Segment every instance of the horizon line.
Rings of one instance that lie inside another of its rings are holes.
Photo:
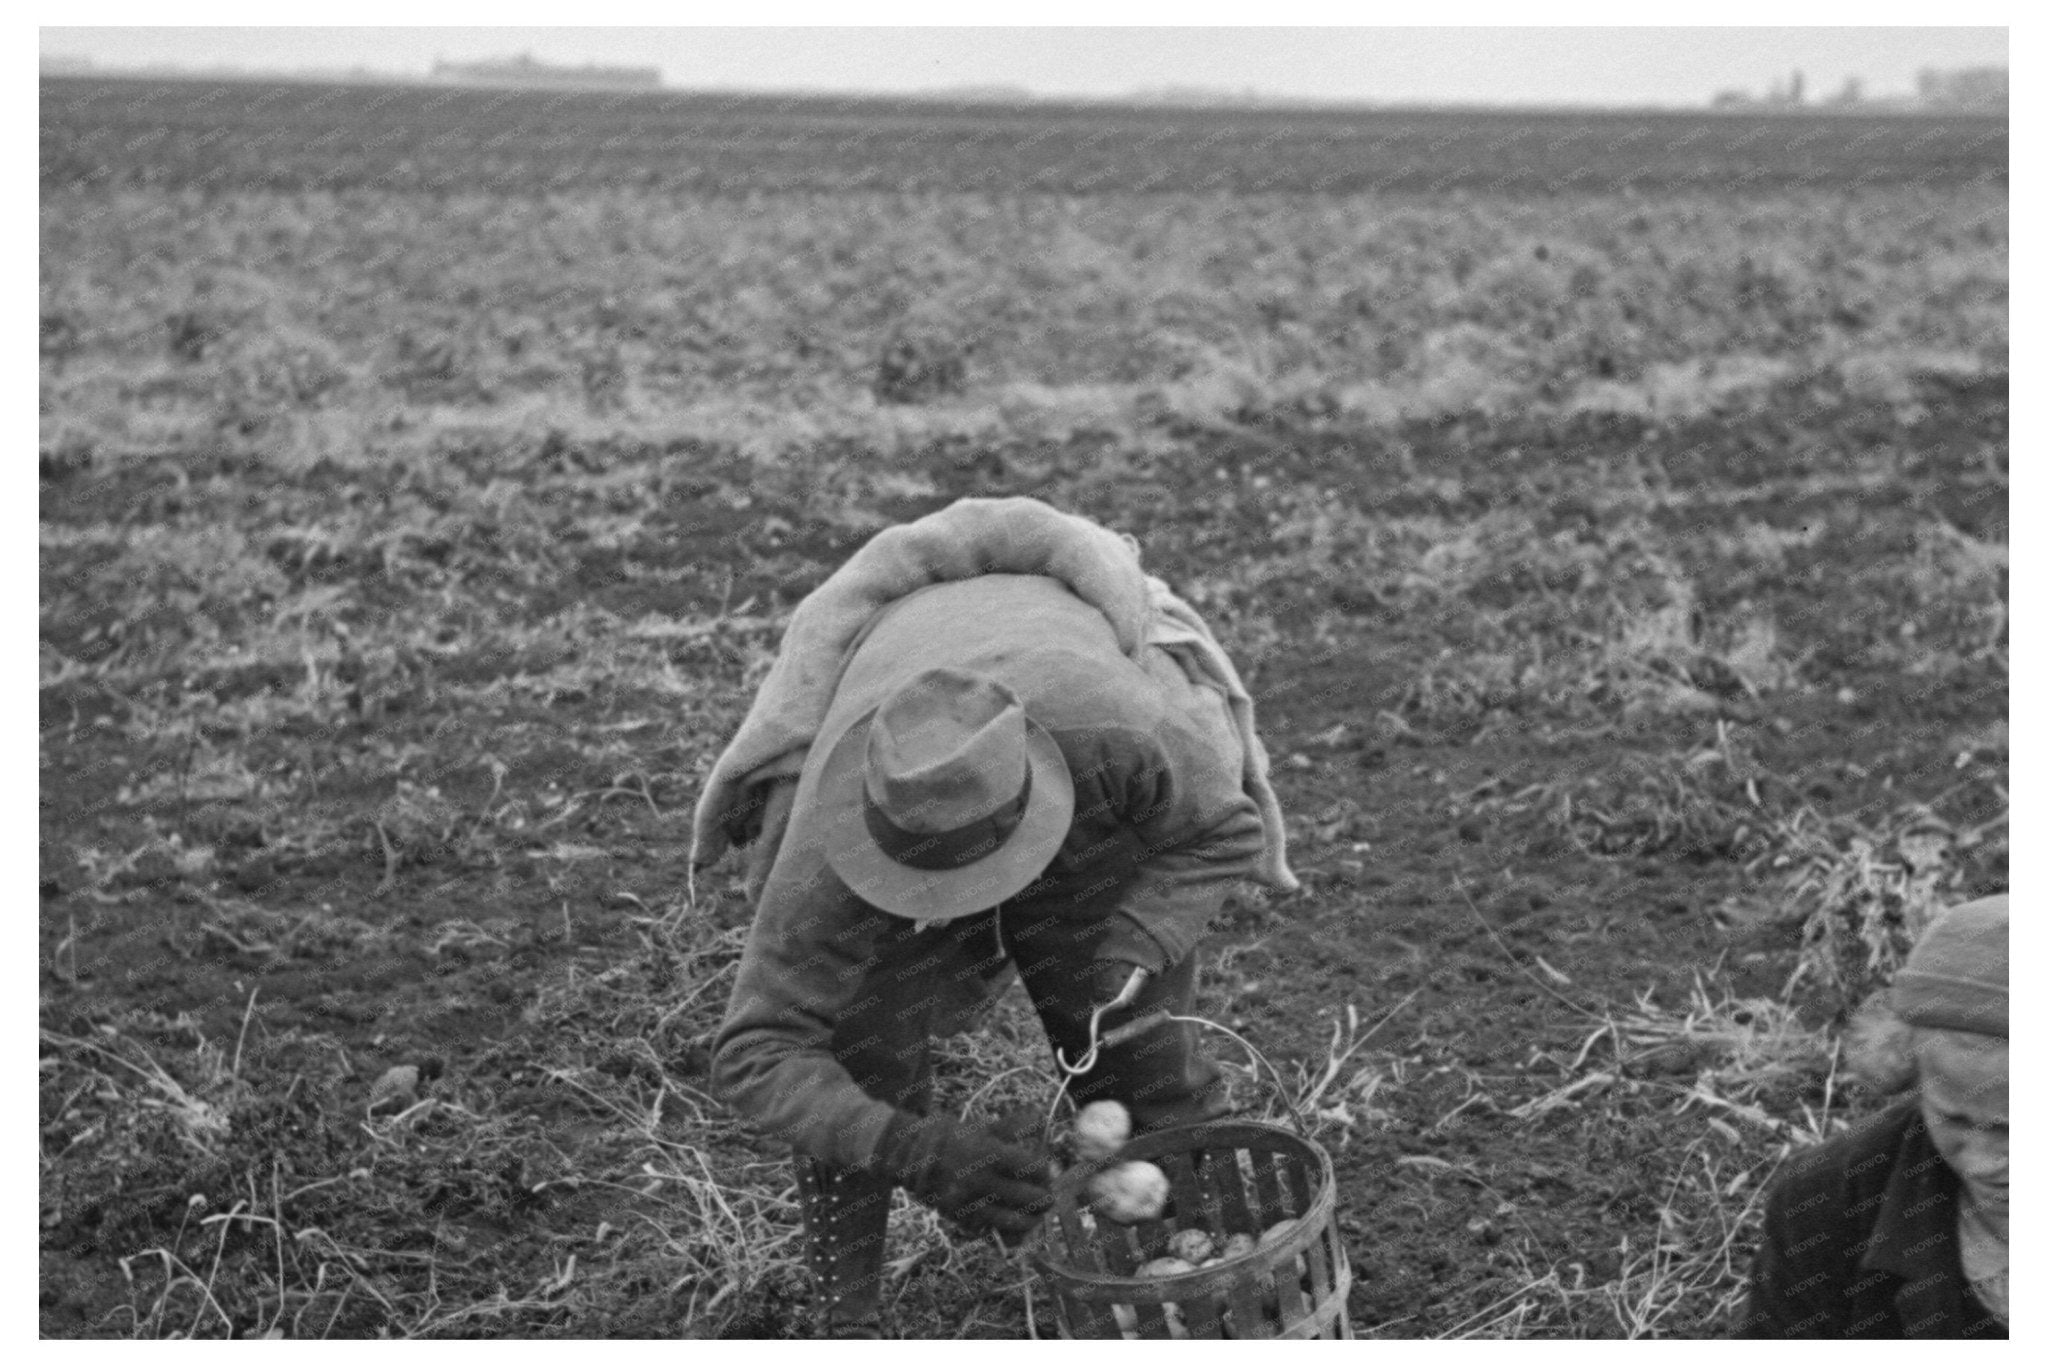
[[[335,84],[395,84],[456,89],[653,96],[672,95],[859,100],[912,100],[998,106],[1108,105],[1147,108],[1378,110],[1542,110],[1546,111],[1878,114],[1891,113],[1994,114],[1998,109],[1930,105],[1914,93],[1871,95],[1849,104],[1821,99],[1788,104],[1746,91],[1720,92],[1696,102],[1659,104],[1529,100],[1505,102],[1453,99],[1441,101],[1268,93],[1252,87],[1139,87],[1116,93],[1043,93],[1021,84],[987,82],[908,88],[751,87],[670,84],[665,76],[649,86],[448,79],[427,71],[360,66],[271,68],[229,64],[198,66],[173,62],[109,65],[82,54],[39,53],[39,62],[59,63],[54,69],[38,70],[39,79],[148,78],[307,82]],[[558,73],[636,69],[608,63],[551,66]],[[489,65],[511,58],[475,62],[448,62],[450,66]],[[1740,97],[1732,103],[1719,103],[1728,92]]]

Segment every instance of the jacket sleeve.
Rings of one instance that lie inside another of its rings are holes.
[[[1184,707],[1130,747],[1135,760],[1113,786],[1120,801],[1120,817],[1137,839],[1131,882],[1121,893],[1113,927],[1099,957],[1126,960],[1156,970],[1178,962],[1192,951],[1230,895],[1256,873],[1265,835],[1256,803],[1244,789],[1242,748],[1220,693],[1190,684]]]
[[[1848,1278],[1855,1273],[1855,1236],[1846,1223],[1827,1151],[1815,1150],[1783,1171],[1767,1196],[1761,1237],[1752,1261],[1750,1286],[1736,1336],[1755,1339],[1839,1339],[1847,1336]]]
[[[815,851],[798,850],[779,861],[764,887],[723,1024],[714,1045],[712,1090],[760,1132],[788,1142],[801,1154],[855,1170],[870,1166],[882,1130],[895,1108],[863,1091],[832,1052],[835,1024],[846,1016],[863,984],[884,919],[847,890]]]

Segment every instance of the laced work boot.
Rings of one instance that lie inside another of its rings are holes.
[[[819,1317],[827,1338],[881,1338],[880,1297],[888,1214],[894,1183],[887,1175],[855,1172],[798,1156],[793,1162],[807,1238],[807,1258],[819,1299]]]

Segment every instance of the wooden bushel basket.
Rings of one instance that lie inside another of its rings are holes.
[[[1074,1339],[1347,1339],[1352,1337],[1346,1305],[1352,1274],[1335,1226],[1335,1188],[1332,1161],[1317,1143],[1275,1125],[1243,1120],[1223,1120],[1160,1130],[1128,1141],[1113,1161],[1147,1160],[1161,1167],[1171,1183],[1170,1203],[1162,1219],[1121,1226],[1088,1210],[1085,1183],[1106,1164],[1084,1164],[1067,1171],[1054,1186],[1052,1211],[1037,1234],[1031,1257],[1054,1301],[1061,1336]],[[1258,1234],[1283,1218],[1298,1221],[1288,1235],[1245,1256],[1201,1270],[1168,1277],[1139,1277],[1137,1267],[1166,1254],[1167,1242],[1180,1229],[1199,1228],[1221,1240],[1231,1232]]]

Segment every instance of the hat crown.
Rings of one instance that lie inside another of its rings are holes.
[[[890,683],[867,694],[875,700],[840,732],[822,760],[809,806],[800,795],[789,838],[800,838],[798,820],[816,821],[828,865],[850,891],[877,909],[921,923],[949,920],[988,910],[1025,890],[1055,858],[1072,828],[1075,786],[1056,737],[1029,717],[1011,676],[991,677],[968,668],[906,664]]]
[[[1892,980],[1893,1009],[1908,1023],[1927,1027],[2006,1037],[2009,1029],[2009,898],[2001,894],[1950,908],[1931,921]]]
[[[868,799],[897,827],[908,833],[938,834],[984,820],[1017,799],[1027,777],[1025,712],[1016,694],[995,679],[964,670],[937,667],[914,676],[883,701],[869,730],[865,767]]]

